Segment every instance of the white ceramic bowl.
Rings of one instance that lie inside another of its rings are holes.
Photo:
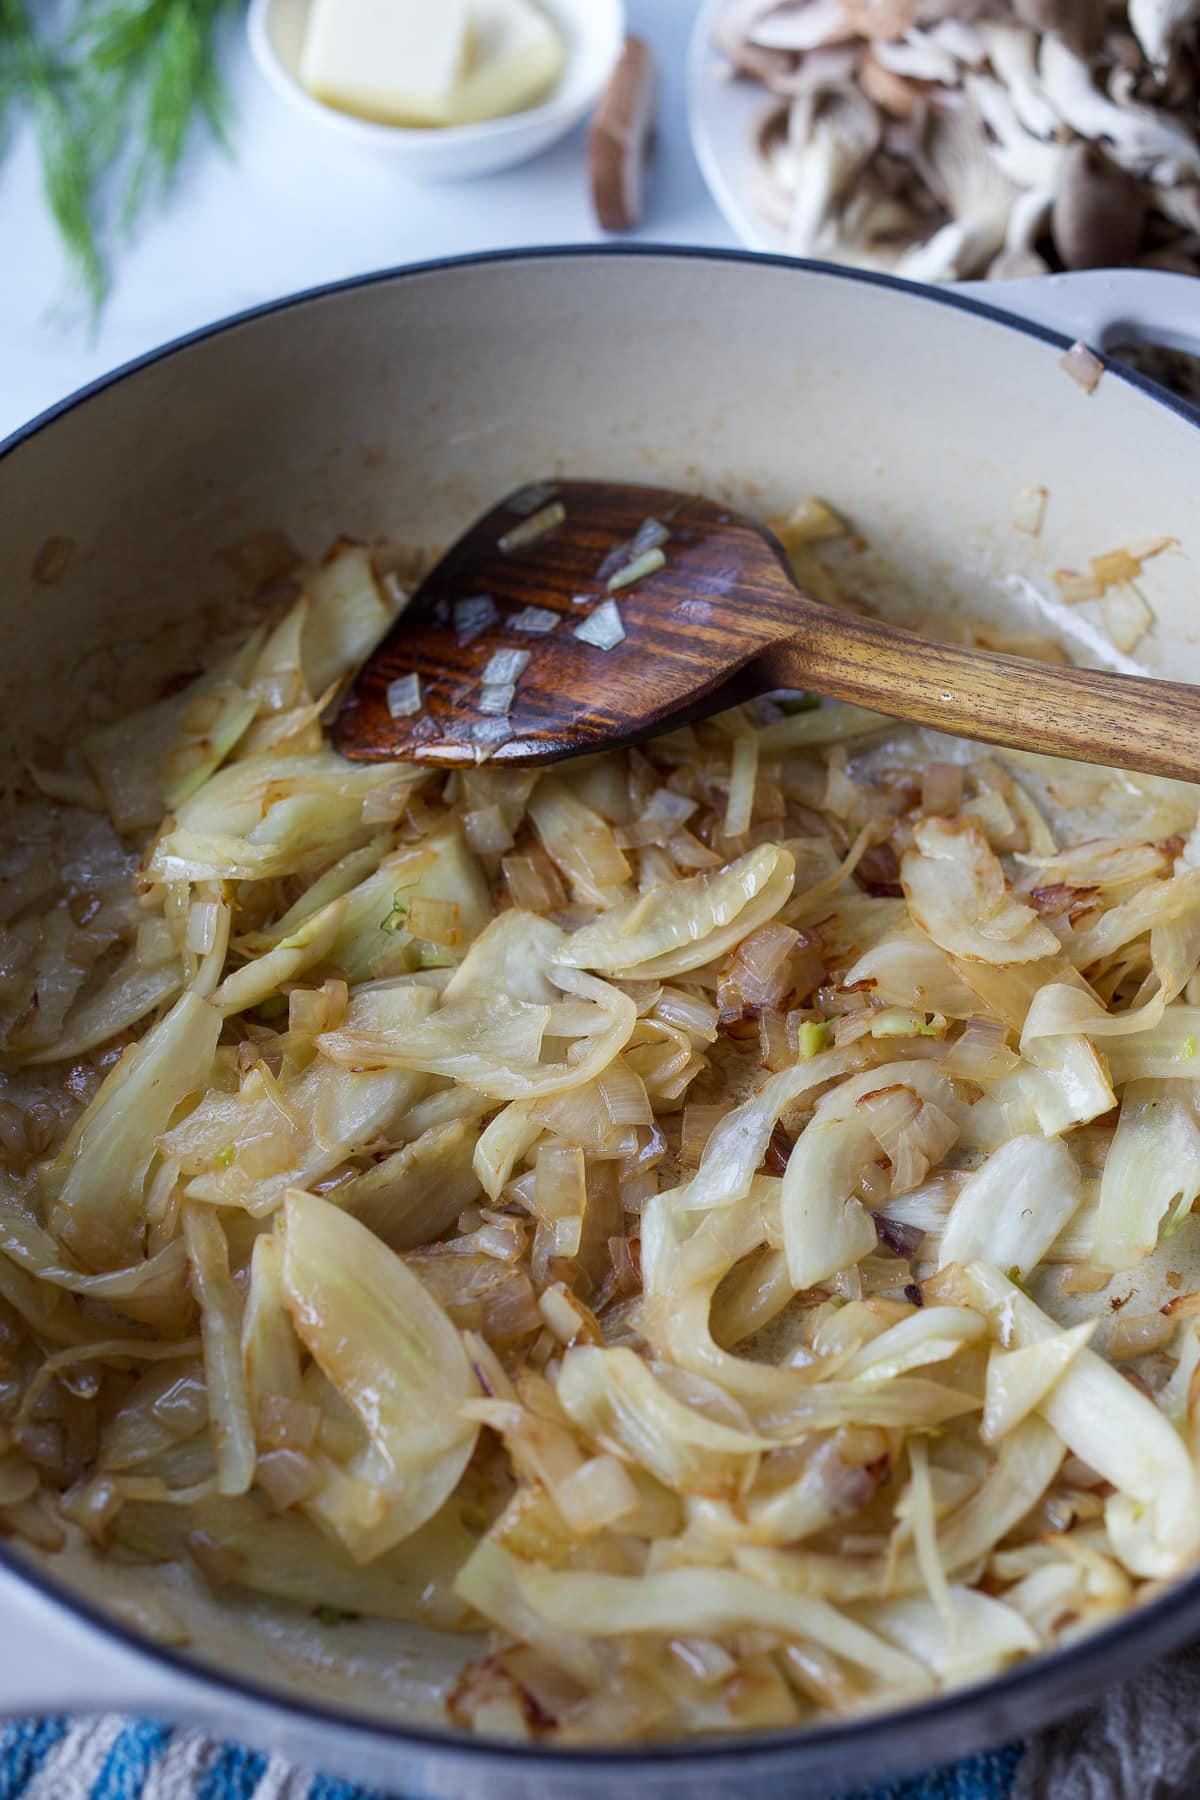
[[[763,216],[753,200],[757,176],[754,145],[759,125],[782,104],[762,85],[748,79],[731,77],[728,62],[714,47],[713,37],[716,20],[728,7],[731,0],[705,0],[698,7],[687,51],[686,88],[688,122],[693,150],[712,198],[740,242],[750,249],[788,255],[797,254],[785,231]],[[992,294],[998,304],[1008,304]]]
[[[354,140],[367,149],[388,154],[413,174],[436,180],[471,177],[504,168],[535,156],[571,129],[596,103],[619,54],[625,30],[623,0],[539,0],[562,34],[566,47],[566,65],[550,96],[539,105],[514,114],[476,124],[439,128],[406,128],[359,118],[318,101],[301,83],[298,71],[310,0],[251,0],[247,20],[248,39],[256,62],[272,86],[290,104],[317,124]]]
[[[753,203],[754,166],[753,143],[756,126],[779,102],[763,88],[752,81],[730,78],[728,63],[713,46],[713,25],[729,0],[706,0],[697,13],[687,54],[687,107],[692,146],[709,191],[725,219],[742,243],[752,249],[789,254],[785,233],[762,216]]]

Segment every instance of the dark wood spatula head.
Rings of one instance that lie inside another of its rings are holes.
[[[518,491],[479,521],[437,566],[361,673],[334,726],[334,740],[344,756],[358,761],[417,760],[445,767],[486,760],[526,766],[626,744],[771,690],[801,687],[911,721],[995,743],[1194,781],[1200,780],[1200,688],[1099,670],[1044,664],[917,636],[875,617],[820,604],[796,589],[781,546],[765,529],[720,503],[654,488],[566,480]]]
[[[657,488],[562,480],[519,490],[476,521],[418,588],[401,618],[364,667],[338,715],[333,734],[340,753],[356,761],[411,759],[449,767],[481,760],[531,765],[628,743],[736,699],[730,680],[775,642],[795,636],[807,606],[792,585],[781,548],[759,525],[716,502]]]

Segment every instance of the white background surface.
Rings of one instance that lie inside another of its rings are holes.
[[[473,182],[426,185],[406,177],[391,163],[311,124],[275,95],[252,63],[239,22],[233,21],[225,65],[231,100],[231,156],[197,130],[171,196],[145,214],[134,239],[117,248],[111,294],[95,323],[74,286],[43,199],[33,136],[24,130],[0,158],[0,438],[89,380],[183,333],[253,305],[327,281],[413,261],[508,246],[589,241],[599,238],[586,188],[583,127],[534,161]],[[684,105],[684,63],[695,0],[628,0],[628,25],[654,45],[659,69],[659,130],[643,222],[633,237],[668,243],[729,244],[733,239],[709,198],[690,151]]]

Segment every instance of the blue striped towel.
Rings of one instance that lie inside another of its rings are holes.
[[[97,1718],[74,1721],[61,1717],[14,1721],[0,1729],[0,1800],[388,1800],[380,1793],[294,1767],[277,1756],[266,1756],[241,1746],[219,1743],[197,1731],[105,1714]],[[1022,1752],[1021,1746],[1011,1746],[847,1800],[1007,1800]]]

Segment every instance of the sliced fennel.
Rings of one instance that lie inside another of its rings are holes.
[[[451,770],[343,761],[327,733],[347,680],[405,602],[394,570],[426,559],[343,541],[308,566],[268,533],[236,557],[258,594],[255,631],[168,698],[97,729],[34,777],[55,810],[15,819],[0,856],[0,1529],[48,1553],[62,1514],[102,1558],[192,1566],[219,1596],[241,1589],[331,1622],[350,1614],[466,1632],[457,1676],[431,1692],[455,1725],[496,1736],[639,1742],[842,1718],[984,1679],[1133,1606],[1200,1561],[1200,1348],[1192,1210],[1200,1193],[1200,835],[1194,789],[936,740],[855,708],[766,699],[627,749],[540,769],[473,757]],[[473,693],[540,652],[502,594],[430,595],[451,630]],[[841,524],[821,502],[801,501],[784,526],[805,586],[833,601],[841,590],[809,546]],[[529,510],[562,507],[553,487],[513,496],[507,542]]]
[[[370,1444],[319,1497],[320,1514],[357,1561],[366,1561],[398,1544],[430,1519],[451,1495],[472,1453],[477,1429],[460,1416],[457,1406],[477,1389],[460,1335],[414,1275],[365,1226],[325,1200],[292,1189],[284,1205],[283,1291],[298,1335],[332,1385],[357,1414]],[[362,1491],[348,1504],[345,1490],[353,1486]]]

